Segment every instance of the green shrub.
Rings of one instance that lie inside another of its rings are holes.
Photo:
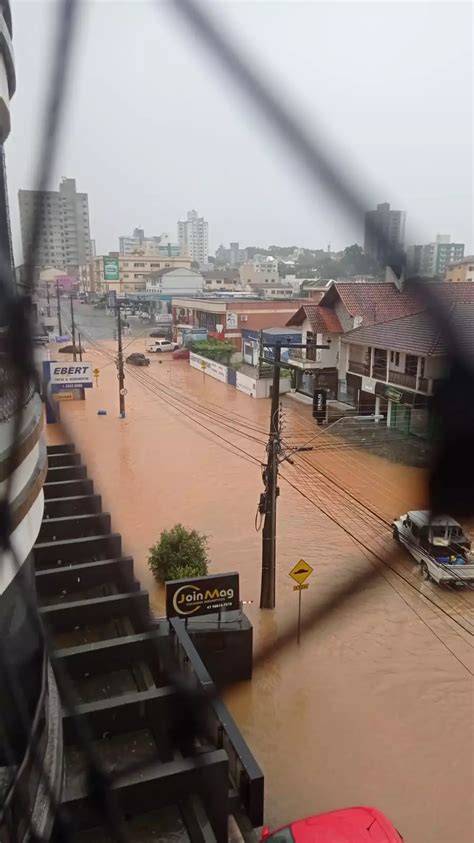
[[[210,338],[211,339],[192,342],[190,350],[208,359],[228,365],[231,357],[235,350],[231,343],[226,341],[221,341]]]
[[[154,576],[158,581],[163,582],[169,580],[208,575],[207,536],[199,534],[196,530],[189,530],[179,523],[169,530],[164,530],[161,534],[160,539],[150,550],[148,561],[149,566]]]

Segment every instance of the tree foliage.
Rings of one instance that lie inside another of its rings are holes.
[[[159,540],[150,550],[148,561],[149,566],[154,576],[158,581],[163,582],[170,580],[207,575],[209,561],[207,551],[207,537],[178,523],[170,529],[162,532]]]

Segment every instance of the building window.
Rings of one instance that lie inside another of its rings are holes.
[[[414,355],[408,355],[407,353],[405,361],[405,374],[416,377],[418,364],[418,357]]]
[[[400,352],[390,351],[390,363],[391,363],[398,367],[400,362]]]
[[[139,267],[145,267],[145,263],[143,262],[136,262],[133,264],[134,268]]]

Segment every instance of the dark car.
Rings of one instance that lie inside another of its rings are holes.
[[[145,356],[144,354],[140,353],[131,353],[126,359],[126,363],[131,364],[137,366],[146,366],[150,365],[150,359]]]

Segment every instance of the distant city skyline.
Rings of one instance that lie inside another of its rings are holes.
[[[354,220],[321,188],[316,190],[275,134],[191,38],[166,3],[115,3],[113,16],[108,3],[92,2],[81,5],[83,16],[60,147],[51,178],[51,189],[65,176],[72,177],[89,195],[91,237],[96,240],[97,255],[114,249],[122,233],[132,230],[137,221],[149,233],[169,231],[174,240],[177,219],[185,219],[186,209],[196,208],[209,224],[209,251],[212,255],[221,242],[265,247],[273,243],[337,250],[355,242],[363,244],[363,219]],[[473,252],[471,83],[471,6],[458,3],[293,3],[224,3],[211,6],[225,30],[234,30],[245,49],[267,73],[290,108],[302,115],[310,131],[326,139],[326,147],[348,176],[356,176],[367,211],[385,201],[406,212],[405,245],[430,242],[436,232],[446,233]],[[5,146],[16,264],[21,260],[17,190],[33,188],[56,4],[41,0],[14,4],[15,48],[18,83],[12,106],[12,133]],[[404,41],[402,62],[387,47],[386,32],[393,43]],[[446,61],[446,43],[456,43],[456,61]],[[119,138],[112,130],[118,115],[122,115]],[[124,120],[124,102],[134,104]],[[155,49],[161,42],[173,46],[170,50]],[[337,58],[334,62],[334,32],[337,36]],[[141,34],[131,42],[130,30]]]

